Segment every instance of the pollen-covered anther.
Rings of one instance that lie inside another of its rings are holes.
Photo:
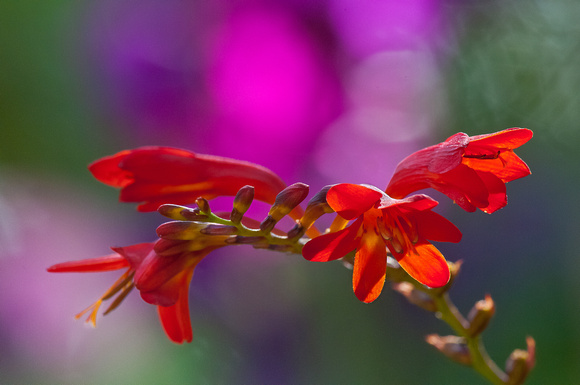
[[[393,251],[398,254],[402,254],[404,251],[403,245],[399,240],[397,237],[393,237],[390,241],[390,245],[393,247]]]
[[[386,227],[383,218],[379,217],[377,217],[376,223],[379,230],[381,236],[384,240],[388,241],[392,240],[393,236],[392,232]]]

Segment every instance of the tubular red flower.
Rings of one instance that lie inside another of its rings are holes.
[[[324,262],[338,259],[356,250],[353,273],[353,289],[358,299],[364,302],[372,302],[378,297],[384,284],[386,272],[387,247],[399,263],[414,279],[430,287],[442,287],[449,281],[450,275],[448,266],[443,256],[428,240],[451,242],[458,242],[461,238],[461,233],[453,224],[441,216],[431,211],[438,203],[426,195],[416,195],[403,199],[394,199],[373,186],[349,184],[338,184],[328,189],[327,202],[338,215],[347,220],[356,219],[351,225],[339,231],[314,238],[306,243],[302,252],[306,260]]]
[[[48,268],[48,272],[96,272],[127,269],[111,288],[92,305],[77,315],[77,319],[90,312],[87,322],[95,326],[98,311],[102,303],[116,295],[117,297],[105,312],[106,314],[116,308],[135,286],[140,291],[141,297],[147,302],[157,306],[161,323],[168,337],[175,343],[192,342],[193,335],[190,321],[188,297],[190,284],[195,267],[210,251],[214,250],[217,246],[208,247],[201,250],[190,251],[192,247],[188,246],[188,242],[176,241],[182,243],[180,251],[161,257],[155,251],[156,244],[162,242],[166,244],[168,240],[160,240],[154,243],[145,243],[112,249],[117,253],[98,258],[61,263]]]
[[[413,192],[427,188],[433,188],[447,195],[466,211],[473,212],[478,208],[487,213],[492,213],[502,208],[507,204],[506,183],[530,174],[529,166],[512,151],[531,139],[533,135],[531,130],[523,128],[511,128],[495,133],[470,137],[463,133],[455,134],[442,143],[417,151],[400,162],[386,190],[387,195],[396,198],[402,198]]]
[[[210,199],[220,196],[234,196],[242,187],[249,185],[255,187],[255,198],[270,204],[274,202],[277,194],[287,186],[275,173],[266,168],[249,162],[214,156],[198,154],[185,150],[167,147],[142,147],[136,149],[122,151],[114,155],[102,158],[92,163],[89,168],[94,177],[103,183],[121,189],[120,202],[140,202],[138,211],[153,211],[164,203],[185,204],[193,203],[200,196]]]

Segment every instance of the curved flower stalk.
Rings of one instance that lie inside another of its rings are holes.
[[[466,211],[473,212],[478,208],[487,213],[492,213],[502,208],[507,204],[506,183],[531,174],[529,167],[512,151],[531,139],[533,135],[531,130],[523,128],[512,128],[495,133],[470,137],[463,133],[457,133],[441,143],[415,152],[399,163],[386,189],[386,193],[395,198],[401,198],[421,189],[432,188],[445,194]]]
[[[329,188],[326,198],[329,205],[338,215],[347,220],[356,220],[350,226],[342,230],[312,239],[303,248],[303,256],[310,261],[325,262],[339,259],[356,250],[353,274],[353,289],[358,299],[367,303],[375,300],[381,292],[385,281],[386,269],[387,247],[402,267],[416,280],[429,287],[442,287],[449,281],[449,269],[443,256],[428,240],[451,242],[459,242],[462,234],[453,224],[430,210],[439,203],[425,195],[416,195],[400,200],[392,198],[380,190],[371,186],[348,184],[339,184]]]
[[[439,203],[425,194],[408,195],[420,189],[433,188],[447,195],[468,212],[478,208],[487,213],[493,213],[507,204],[506,183],[530,174],[529,167],[512,151],[532,138],[531,130],[515,128],[491,134],[470,137],[462,133],[454,135],[445,141],[412,154],[400,163],[385,192],[373,186],[343,183],[325,187],[311,198],[305,210],[299,206],[308,195],[309,187],[301,182],[288,186],[270,170],[247,162],[196,154],[183,150],[165,147],[147,147],[124,151],[97,161],[89,167],[93,175],[102,182],[121,189],[120,201],[140,203],[139,211],[155,211],[172,220],[157,227],[158,241],[113,249],[114,254],[98,258],[57,264],[49,268],[49,272],[94,272],[125,269],[119,279],[90,307],[78,314],[77,318],[89,313],[87,321],[95,325],[99,308],[104,301],[113,300],[105,314],[115,309],[135,287],[144,301],[157,307],[162,326],[170,339],[175,343],[191,342],[193,338],[189,312],[188,291],[196,265],[217,248],[240,245],[302,255],[306,260],[318,262],[340,260],[353,267],[352,289],[359,300],[368,303],[379,297],[386,280],[390,280],[395,290],[423,309],[434,313],[454,330],[454,336],[429,335],[426,341],[453,360],[472,367],[494,384],[522,385],[535,363],[535,343],[529,336],[527,351],[515,350],[503,371],[485,353],[481,336],[495,312],[495,305],[490,296],[477,303],[465,319],[450,301],[448,293],[461,264],[449,262],[431,242],[459,242],[463,234],[450,222],[432,210]],[[234,196],[232,213],[213,213],[208,200],[220,196]],[[254,198],[272,205],[266,217],[261,221],[245,216]],[[314,226],[319,217],[335,212],[335,219],[323,236]],[[276,227],[285,215],[295,219],[295,226],[286,232]],[[196,203],[196,208],[182,206]]]

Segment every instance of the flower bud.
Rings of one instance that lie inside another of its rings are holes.
[[[202,213],[207,215],[211,214],[211,210],[209,204],[209,203],[206,199],[202,197],[198,197],[196,200],[196,204],[198,205],[199,209]]]
[[[309,202],[303,216],[300,220],[300,225],[306,229],[310,228],[315,221],[321,216],[326,213],[330,213],[335,212],[326,201],[326,195],[328,191],[332,185],[328,185],[321,189]]]
[[[239,190],[236,195],[233,202],[233,207],[230,219],[233,223],[238,224],[240,223],[242,218],[245,213],[249,208],[254,198],[254,187],[252,186],[246,185]]]
[[[432,312],[437,312],[437,307],[434,300],[426,293],[420,290],[416,289],[412,283],[408,282],[399,282],[392,285],[393,289],[401,294],[406,297],[409,302],[423,309]]]
[[[514,350],[509,357],[506,363],[506,372],[508,376],[508,385],[519,385],[523,383],[528,375],[535,365],[535,340],[531,337],[527,337],[526,341],[527,343],[527,351],[519,349]]]
[[[467,331],[470,336],[476,336],[482,333],[485,329],[489,323],[495,312],[495,305],[490,295],[486,295],[484,299],[477,302],[471,310],[468,315],[469,325]]]
[[[277,222],[292,211],[297,206],[305,199],[309,191],[309,186],[302,183],[296,183],[287,187],[279,193],[276,197],[274,204],[269,211],[269,215]]]
[[[161,225],[156,229],[157,235],[161,238],[165,239],[186,240],[191,240],[200,237],[200,231],[209,225],[200,222],[184,221],[171,221],[173,222],[168,222]]]
[[[209,224],[211,225],[207,225],[200,230],[201,235],[202,234],[209,235],[233,235],[237,234],[238,230],[235,226],[231,226],[216,224]]]
[[[191,208],[183,206],[170,204],[163,204],[158,208],[158,212],[162,215],[174,220],[191,221],[203,221],[208,218],[206,215],[202,214],[199,208]]]
[[[436,334],[433,334],[426,336],[426,342],[433,346],[447,357],[459,363],[466,365],[470,365],[472,361],[470,353],[463,337],[453,336],[440,336]]]

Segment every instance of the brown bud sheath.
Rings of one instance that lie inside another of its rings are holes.
[[[468,314],[469,326],[467,330],[470,336],[476,336],[482,333],[485,329],[489,323],[495,312],[495,305],[490,295],[486,295],[484,299],[477,302]]]
[[[433,346],[447,357],[459,363],[466,365],[470,365],[472,361],[470,353],[464,338],[456,336],[440,336],[436,334],[433,334],[426,336],[426,342]]]
[[[392,284],[393,289],[401,294],[406,297],[409,302],[423,309],[428,311],[433,312],[437,311],[437,307],[434,300],[426,293],[415,288],[412,283],[408,282],[396,282]]]
[[[523,383],[528,375],[535,365],[535,340],[531,337],[527,337],[527,351],[519,349],[514,350],[510,355],[506,363],[506,372],[508,375],[508,385],[519,385]]]

